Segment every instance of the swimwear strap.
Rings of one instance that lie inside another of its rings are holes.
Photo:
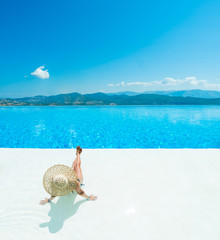
[[[79,180],[80,186],[84,186],[86,184],[81,183],[79,179],[77,177],[78,182]]]

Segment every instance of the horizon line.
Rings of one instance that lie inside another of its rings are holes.
[[[211,90],[205,89],[207,90],[201,89],[184,89],[180,90],[150,90],[141,92],[135,91],[124,91],[110,92],[106,92],[100,91],[89,93],[72,92],[64,93],[60,93],[48,95],[42,95],[40,94],[31,96],[17,97],[0,97],[2,99],[18,99],[23,98],[40,97],[38,96],[47,97],[61,95],[63,95],[75,93],[82,94],[80,95],[93,94],[99,93],[108,94],[120,93],[129,92],[134,93],[143,94],[147,92],[173,92],[190,91],[194,91],[196,90],[203,91],[220,92],[219,90]]]

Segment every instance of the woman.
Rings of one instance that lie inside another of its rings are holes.
[[[82,152],[82,148],[79,146],[77,146],[76,151],[76,158],[72,165],[72,168],[76,175],[77,181],[74,182],[74,189],[70,189],[73,190],[75,189],[78,194],[88,200],[92,200],[93,201],[97,199],[97,197],[95,196],[93,196],[93,194],[88,196],[81,188],[83,180],[83,177],[81,169],[81,162],[80,155]],[[66,173],[62,174],[58,174],[54,177],[51,177],[49,183],[50,185],[51,183],[53,180],[56,186],[56,183],[59,188],[54,187],[53,190],[52,191],[50,186],[49,187],[50,190],[48,191],[48,188],[44,186],[46,191],[52,193],[58,193],[56,194],[51,194],[51,197],[49,198],[50,199],[46,198],[40,202],[41,205],[45,205],[46,203],[50,202],[57,196],[62,196],[62,194],[64,192],[65,193],[64,189],[65,189],[64,184],[66,180],[68,185],[68,179],[66,179],[65,174]],[[56,192],[57,189],[58,189],[59,191],[60,187],[60,186],[64,188],[62,193],[60,193]],[[63,165],[57,165],[50,168],[56,167],[60,167]],[[66,167],[68,171],[68,167],[64,166],[65,167]],[[56,180],[55,178],[56,176]],[[54,189],[55,188],[56,188],[55,190]]]

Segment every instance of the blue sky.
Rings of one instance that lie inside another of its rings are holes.
[[[1,33],[0,44],[0,97],[18,97],[40,95],[47,95],[72,92],[89,93],[101,91],[105,92],[162,90],[201,89],[220,90],[220,6],[220,1],[214,0],[188,0],[180,1],[172,0],[160,1],[134,0],[77,1],[73,0],[57,1],[14,1],[8,0],[0,3],[0,29]]]

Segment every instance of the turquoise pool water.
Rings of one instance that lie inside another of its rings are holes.
[[[90,106],[40,107],[0,107],[0,148],[74,148],[79,145],[83,148],[220,148],[220,106]]]

